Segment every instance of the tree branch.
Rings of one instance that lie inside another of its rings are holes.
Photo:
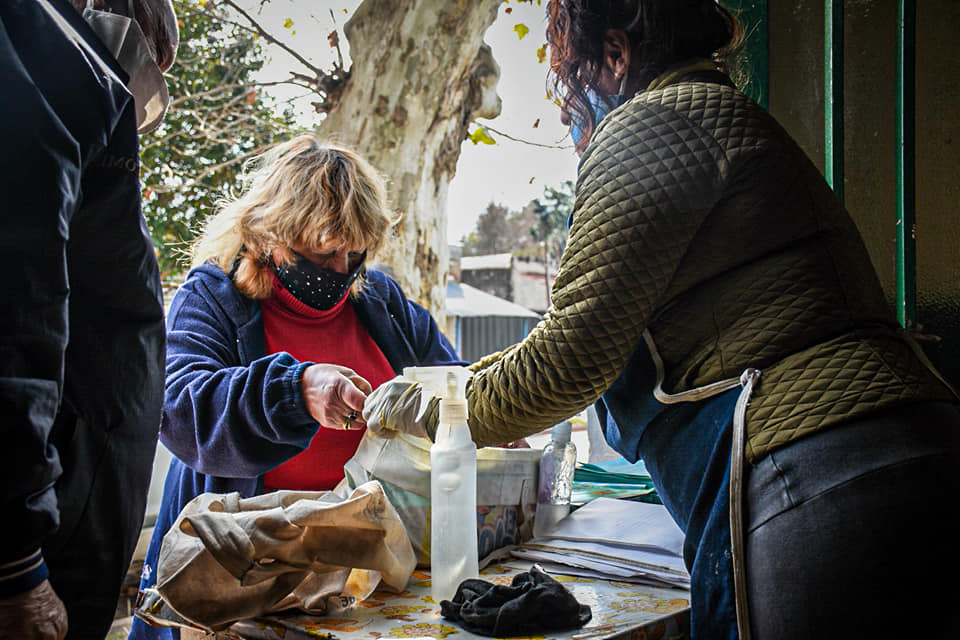
[[[553,144],[553,145],[538,143],[512,136],[504,132],[498,130],[488,125],[484,124],[482,125],[478,124],[478,126],[482,126],[483,128],[512,141],[536,147],[551,149],[574,149],[574,144],[565,145]]]
[[[209,166],[194,176],[190,180],[174,186],[170,186],[165,184],[149,185],[154,192],[160,193],[169,192],[174,190],[184,192],[192,188],[198,184],[206,177],[234,164],[241,163],[249,158],[260,154],[271,145],[258,145],[257,147],[241,155],[236,156],[217,164]]]
[[[256,20],[232,0],[222,0],[222,3],[233,8],[238,13],[244,17],[256,31],[260,35],[269,42],[274,44],[285,51],[304,66],[312,71],[317,78],[325,74],[321,69],[313,65],[309,61],[296,51],[265,30]]]

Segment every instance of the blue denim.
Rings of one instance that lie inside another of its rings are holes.
[[[643,460],[663,503],[685,534],[684,559],[691,574],[691,634],[692,638],[733,639],[738,638],[729,525],[729,467],[733,411],[740,392],[739,386],[707,400],[666,405],[655,399],[656,370],[645,343],[641,343],[621,375],[597,404],[597,413],[609,444],[629,461]]]

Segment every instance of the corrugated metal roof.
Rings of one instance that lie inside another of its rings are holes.
[[[507,253],[491,254],[479,256],[473,256],[461,257],[460,262],[461,270],[484,269],[510,269],[512,262],[512,254],[508,252]]]
[[[499,316],[508,317],[535,318],[539,319],[541,316],[533,311],[504,299],[489,294],[467,284],[451,281],[446,284],[446,313],[453,316],[466,317]]]

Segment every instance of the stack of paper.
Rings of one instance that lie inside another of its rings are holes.
[[[682,559],[683,534],[663,505],[607,498],[598,498],[571,513],[545,535],[531,540],[511,551],[515,557],[539,562],[548,572],[676,587],[689,588],[689,576]]]

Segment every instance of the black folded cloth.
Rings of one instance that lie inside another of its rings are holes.
[[[494,637],[530,636],[544,632],[569,629],[581,627],[592,618],[591,607],[579,603],[565,587],[535,566],[529,571],[515,576],[510,586],[497,585],[478,579],[467,579],[460,584],[452,601],[443,600],[440,604],[443,617],[455,622],[472,633]]]

